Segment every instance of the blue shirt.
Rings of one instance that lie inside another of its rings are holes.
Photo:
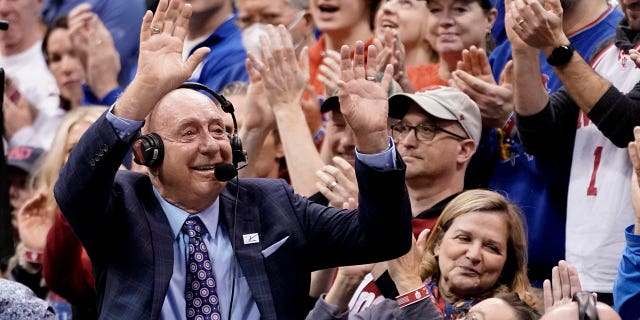
[[[194,81],[205,85],[215,91],[219,91],[227,84],[238,81],[248,82],[248,76],[245,66],[245,61],[247,57],[245,50],[242,44],[242,33],[235,23],[236,16],[235,14],[217,28],[210,36],[191,50],[190,55],[196,50],[201,47],[206,47],[210,48],[211,52],[204,57],[202,70],[196,78],[189,79],[189,81]]]
[[[260,315],[247,282],[235,257],[228,233],[218,222],[219,218],[219,197],[213,204],[206,209],[196,214],[203,222],[209,232],[203,239],[208,250],[213,265],[214,275],[217,285],[217,292],[220,303],[220,310],[223,318],[228,318],[230,297],[232,289],[234,266],[236,280],[234,301],[231,312],[234,319],[259,319]],[[186,262],[188,258],[188,236],[181,232],[181,228],[187,218],[190,214],[166,201],[154,187],[154,194],[168,219],[174,237],[173,248],[174,263],[172,275],[161,311],[161,319],[186,319],[186,304],[184,295],[186,274]],[[371,167],[381,170],[390,170],[396,168],[396,152],[393,140],[389,137],[389,148],[381,153],[375,154],[361,154],[356,148],[356,155],[362,162]],[[106,114],[106,119],[110,122],[120,139],[128,142],[142,126],[145,121],[130,120],[115,116],[112,112],[113,105]]]
[[[624,249],[618,270],[618,275],[615,282],[613,292],[615,310],[618,312],[622,319],[640,319],[640,235],[634,234],[635,225],[630,225],[625,230],[625,235],[627,244]]]
[[[41,8],[42,17],[45,23],[49,24],[59,16],[68,14],[73,8],[82,3],[89,3],[92,7],[92,11],[96,13],[110,32],[117,50],[120,56],[121,69],[118,78],[119,83],[124,87],[128,84],[132,71],[137,64],[141,23],[147,8],[145,1],[141,0],[45,0]]]

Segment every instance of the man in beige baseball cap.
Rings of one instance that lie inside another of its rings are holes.
[[[463,191],[466,166],[475,152],[481,135],[481,116],[478,106],[465,94],[457,89],[446,87],[435,87],[434,89],[410,94],[406,93],[396,94],[389,99],[389,113],[390,133],[396,144],[398,151],[407,165],[406,180],[414,216],[425,219],[423,227],[432,228],[441,210],[434,210],[434,208],[441,208],[454,196]]]
[[[465,137],[473,139],[477,145],[479,143],[482,129],[481,115],[477,104],[461,91],[457,89],[449,87],[437,86],[413,94],[403,93],[392,96],[389,101],[389,114],[390,118],[401,119],[406,115],[411,106],[415,106],[427,113],[429,117],[441,120],[457,121],[466,135]]]

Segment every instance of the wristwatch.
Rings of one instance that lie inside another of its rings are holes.
[[[575,50],[575,48],[570,44],[564,45],[554,48],[551,54],[547,59],[548,64],[552,66],[560,66],[564,65],[568,63],[572,57]]]

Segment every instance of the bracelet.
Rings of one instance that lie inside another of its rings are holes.
[[[400,295],[396,297],[396,301],[397,301],[400,308],[410,305],[414,303],[425,299],[429,297],[430,295],[427,290],[426,286],[423,285],[419,288],[409,292]]]
[[[39,264],[42,264],[44,256],[43,252],[35,251],[27,249],[25,249],[23,253],[22,258],[27,262]]]

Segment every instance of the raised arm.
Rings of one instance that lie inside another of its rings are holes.
[[[318,191],[315,186],[315,173],[324,165],[316,148],[303,111],[301,105],[302,95],[309,81],[307,49],[303,49],[298,63],[290,35],[284,26],[268,27],[269,40],[261,39],[262,54],[263,59],[259,59],[251,54],[249,54],[250,59],[263,78],[267,97],[273,111],[279,131],[293,188],[298,193],[308,197]]]
[[[560,0],[549,0],[544,2],[544,7],[539,1],[525,0],[513,0],[509,9],[509,13],[505,19],[505,24],[511,42],[514,37],[509,34],[514,33],[529,46],[540,50],[548,58],[557,47],[569,45],[570,41],[564,32],[562,24],[563,12]],[[611,86],[610,82],[599,76],[579,54],[574,52],[570,60],[565,64],[554,66],[554,71],[566,89],[584,113],[588,114],[594,106]],[[516,98],[516,106],[520,114],[527,115],[534,113],[535,109],[527,109],[521,104],[526,102],[526,96],[532,93],[536,94],[535,100],[529,95],[528,99],[540,102],[544,101],[540,96],[540,89],[529,92],[533,88],[522,86],[522,82],[528,80],[532,82],[538,80],[529,73],[524,73],[534,70],[522,68],[522,63],[526,55],[531,60],[537,53],[530,50],[522,50],[520,45],[514,47],[513,54],[515,63],[516,85]],[[539,103],[537,107],[542,107],[546,104]]]
[[[109,250],[109,246],[104,240],[108,235],[109,227],[117,228],[116,221],[111,215],[123,214],[121,208],[113,208],[112,200],[117,193],[121,194],[127,192],[122,190],[114,191],[114,178],[123,159],[130,148],[132,141],[131,136],[124,139],[117,135],[113,125],[104,115],[89,128],[71,152],[67,162],[61,170],[59,178],[54,189],[55,196],[61,211],[93,260],[97,256],[104,256],[104,250]],[[143,120],[150,113],[161,98],[184,82],[209,49],[199,49],[184,63],[182,59],[182,48],[188,23],[191,13],[191,7],[180,0],[172,0],[170,4],[163,0],[159,4],[155,16],[149,10],[143,18],[140,47],[139,66],[133,81],[116,103],[111,112],[118,117],[130,120]]]
[[[155,15],[148,11],[143,18],[141,29],[138,68],[133,80],[114,107],[113,112],[118,117],[134,120],[143,120],[151,111],[164,95],[176,88],[189,78],[195,68],[208,52],[210,48],[198,48],[184,63],[182,57],[183,45],[191,13],[191,4],[185,4],[180,0],[172,0],[169,4],[167,0],[160,0]]]
[[[527,116],[539,113],[546,105],[548,101],[547,93],[542,82],[538,50],[522,40],[524,30],[522,25],[526,23],[526,19],[523,15],[533,16],[522,0],[505,0],[505,29],[512,46],[513,70],[513,79],[514,101],[515,111],[520,115]]]

